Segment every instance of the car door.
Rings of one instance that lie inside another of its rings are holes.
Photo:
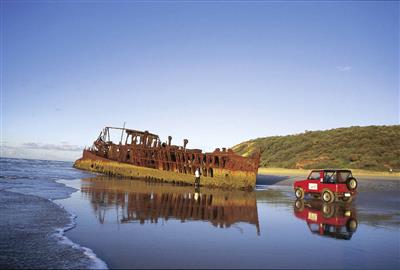
[[[319,192],[319,185],[321,177],[321,173],[323,172],[317,171],[312,171],[309,176],[307,180],[308,180],[307,183],[306,192]]]
[[[320,186],[320,191],[322,191],[324,189],[328,189],[332,191],[332,192],[336,192],[337,175],[336,171],[324,171],[322,174],[322,176]]]

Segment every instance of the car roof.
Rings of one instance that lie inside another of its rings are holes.
[[[338,172],[336,171],[343,172],[351,172],[351,170],[345,169],[314,169],[316,170],[312,170],[312,172],[317,172],[315,171],[319,172],[321,171],[328,172]]]

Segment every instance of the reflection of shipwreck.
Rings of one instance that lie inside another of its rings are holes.
[[[245,157],[235,154],[231,149],[217,148],[213,153],[203,153],[198,149],[187,149],[186,146],[188,142],[185,138],[183,146],[179,146],[171,145],[172,136],[168,136],[168,142],[162,143],[157,135],[145,132],[122,128],[116,128],[106,127],[100,134],[98,138],[94,143],[92,147],[83,151],[83,157],[75,162],[74,166],[78,168],[113,175],[136,178],[144,178],[161,181],[193,185],[195,169],[200,169],[201,175],[201,185],[243,189],[251,189],[255,187],[256,177],[260,158],[260,154],[256,153],[249,157]],[[113,143],[110,139],[110,130],[121,130],[121,140],[119,144]],[[123,136],[125,136],[125,142],[122,143]]]
[[[296,200],[294,207],[294,213],[296,217],[305,220],[311,232],[318,235],[337,239],[350,240],[358,225],[355,210],[350,205],[336,203],[330,204],[323,203],[319,200],[306,201],[302,200]]]
[[[82,179],[81,192],[89,198],[95,211],[100,223],[104,223],[107,211],[117,211],[118,222],[123,223],[128,223],[137,222],[141,224],[150,223],[158,223],[160,218],[163,222],[173,218],[183,222],[188,221],[209,221],[212,225],[222,228],[227,228],[237,223],[248,223],[256,226],[257,234],[260,234],[257,209],[256,198],[254,192],[234,191],[227,191],[203,188],[197,190],[192,187],[164,185],[162,184],[154,184],[102,177]]]

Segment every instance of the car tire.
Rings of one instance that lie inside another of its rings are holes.
[[[356,189],[358,185],[357,180],[355,178],[351,177],[346,180],[346,185],[348,189],[352,191]]]
[[[303,199],[304,197],[304,192],[302,188],[296,188],[295,191],[295,195],[297,199]]]
[[[322,211],[324,218],[332,218],[330,217],[334,216],[335,212],[335,207],[333,205],[329,204],[323,204],[322,209]]]
[[[332,191],[328,190],[324,190],[322,193],[322,198],[324,202],[329,203],[333,202],[335,199],[335,197]]]
[[[295,210],[297,211],[301,211],[300,212],[304,210],[304,201],[300,199],[298,199],[297,201],[296,199],[294,206],[295,206]]]
[[[346,227],[348,231],[349,232],[353,233],[357,230],[358,224],[357,220],[353,218],[350,218],[346,224]]]

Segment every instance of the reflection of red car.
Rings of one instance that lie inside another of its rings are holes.
[[[345,205],[336,203],[334,204],[327,204],[317,200],[304,202],[303,200],[296,200],[294,207],[294,213],[296,217],[306,221],[309,228],[312,233],[333,238],[349,240],[354,232],[356,231],[358,224],[356,217],[355,210]]]
[[[336,199],[341,199],[345,201],[350,201],[356,193],[357,183],[350,170],[313,170],[311,172],[306,180],[296,181],[293,186],[295,191],[295,194],[298,199],[303,199],[305,194],[311,194],[316,197],[322,197],[324,202],[332,202]]]

